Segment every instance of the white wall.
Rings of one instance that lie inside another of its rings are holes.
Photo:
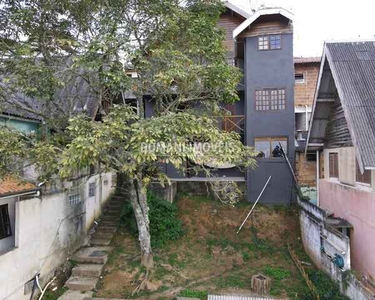
[[[107,173],[94,176],[74,188],[82,193],[81,202],[75,205],[71,206],[69,202],[69,190],[59,193],[43,195],[39,198],[18,201],[14,204],[16,209],[15,230],[16,248],[0,256],[0,300],[6,299],[15,300],[28,300],[30,296],[24,294],[25,283],[31,280],[38,271],[45,282],[53,275],[53,271],[64,262],[75,250],[81,246],[88,231],[94,219],[100,215],[103,204],[108,200],[113,190],[112,173]],[[96,197],[88,197],[89,182],[95,182],[97,186]],[[105,180],[107,184],[103,185]]]

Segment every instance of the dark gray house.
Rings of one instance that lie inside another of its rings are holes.
[[[248,201],[255,201],[270,175],[273,176],[261,199],[261,203],[274,204],[289,204],[293,199],[293,177],[288,165],[279,148],[279,142],[287,154],[292,166],[294,166],[295,146],[294,81],[293,38],[292,13],[282,8],[263,8],[250,12],[227,1],[225,2],[226,10],[221,16],[218,25],[225,30],[226,34],[225,46],[227,50],[228,62],[242,69],[244,73],[244,79],[238,87],[240,101],[232,105],[226,105],[226,109],[232,114],[222,120],[222,130],[235,131],[243,137],[243,142],[259,151],[258,166],[257,170],[241,170],[235,167],[231,168],[219,169],[216,178],[210,180],[223,180],[242,182],[246,185],[246,192]],[[206,177],[192,177],[178,173],[172,165],[164,165],[165,171],[173,181],[207,181]],[[152,116],[152,104],[146,102],[146,116]]]

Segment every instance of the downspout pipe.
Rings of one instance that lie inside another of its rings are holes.
[[[317,204],[318,208],[320,206],[319,191],[319,183],[320,167],[320,152],[318,149],[316,152],[316,182],[317,198]]]

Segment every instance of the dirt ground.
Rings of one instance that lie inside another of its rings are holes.
[[[185,233],[182,238],[161,249],[154,249],[155,269],[149,276],[150,280],[145,291],[132,295],[144,276],[144,270],[140,267],[139,252],[137,239],[129,234],[125,227],[118,231],[114,241],[115,249],[110,258],[96,294],[99,297],[137,299],[172,299],[182,292],[186,295],[197,295],[203,299],[205,294],[210,293],[223,294],[228,293],[242,295],[252,295],[251,290],[251,276],[260,273],[264,274],[272,279],[270,295],[282,298],[298,299],[299,290],[307,288],[303,280],[288,253],[286,245],[291,244],[295,247],[300,247],[298,212],[296,208],[273,207],[258,206],[240,233],[236,234],[237,229],[246,216],[250,208],[250,204],[241,204],[236,207],[230,207],[203,197],[182,196],[177,202],[179,209],[179,218],[183,221]]]

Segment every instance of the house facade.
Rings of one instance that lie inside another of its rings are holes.
[[[261,203],[274,204],[289,204],[294,200],[293,189],[294,184],[291,171],[280,149],[280,144],[290,160],[290,164],[294,167],[295,153],[294,78],[293,47],[293,27],[292,23],[293,15],[287,10],[280,8],[262,8],[256,11],[248,12],[230,2],[224,2],[226,9],[222,14],[217,25],[224,30],[226,38],[224,42],[227,52],[228,63],[235,65],[243,71],[243,79],[238,86],[237,90],[240,100],[232,105],[224,105],[231,114],[223,118],[220,125],[223,130],[234,131],[240,134],[245,145],[254,147],[260,153],[257,159],[258,167],[254,170],[242,170],[235,167],[222,168],[216,171],[215,180],[242,182],[246,189],[246,197],[248,201],[255,201],[269,177],[272,178],[261,199]],[[166,164],[164,170],[172,181],[201,181],[212,180],[201,176],[192,176],[180,173],[170,164]],[[153,116],[152,103],[146,101],[146,117]]]
[[[350,240],[350,255],[351,267],[362,280],[363,284],[370,290],[375,291],[375,262],[374,258],[375,248],[375,225],[374,221],[375,209],[375,79],[375,46],[374,41],[353,41],[351,42],[330,42],[325,44],[322,60],[309,130],[306,151],[318,151],[323,159],[318,167],[322,170],[318,183],[318,206],[328,214],[345,221],[336,228]]]

